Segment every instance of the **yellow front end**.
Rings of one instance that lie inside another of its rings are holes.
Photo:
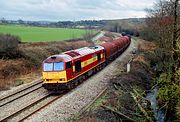
[[[67,78],[66,71],[61,71],[59,72],[43,72],[43,75],[44,83],[67,83]]]

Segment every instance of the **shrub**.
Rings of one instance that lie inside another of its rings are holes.
[[[139,35],[144,39],[150,41],[157,40],[154,38],[158,35],[154,33],[146,28],[144,28],[140,33]]]
[[[23,69],[21,68],[23,67],[18,65],[12,64],[8,64],[7,66],[0,70],[1,78],[5,79],[11,77],[13,77],[17,75],[21,75],[20,74]]]
[[[52,46],[45,47],[45,49],[48,53],[49,55],[60,54],[62,51],[57,47],[59,46],[54,45]]]
[[[41,65],[44,59],[48,57],[47,52],[46,54],[46,50],[45,52],[41,47],[33,47],[35,48],[31,48],[23,49],[21,50],[24,58],[29,61],[27,62],[26,67],[28,68],[39,68]]]
[[[156,56],[154,52],[152,52],[148,51],[150,52],[146,52],[145,51],[144,56],[147,61],[150,61],[150,65],[153,66],[155,66],[158,61],[158,58]]]
[[[173,111],[176,104],[177,103],[180,101],[180,89],[179,85],[174,84],[176,83],[171,82],[171,80],[172,74],[168,73],[163,73],[165,74],[161,74],[159,78],[157,84],[158,82],[159,89],[157,98],[158,98],[159,105],[162,106],[167,103],[170,111]]]
[[[8,34],[0,34],[0,58],[16,58],[21,56],[20,51],[18,49],[18,44],[20,43],[20,39],[19,37]]]

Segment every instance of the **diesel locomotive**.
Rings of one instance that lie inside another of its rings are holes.
[[[56,91],[70,89],[74,87],[95,73],[103,68],[110,62],[119,56],[128,47],[132,39],[128,36],[123,36],[118,38],[117,38],[110,42],[106,42],[100,45],[91,46],[89,47],[85,47],[65,52],[58,55],[53,55],[49,57],[43,61],[43,73],[42,71],[43,79],[43,87],[48,90],[52,91]]]

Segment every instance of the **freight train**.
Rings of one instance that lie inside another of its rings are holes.
[[[131,39],[129,36],[122,36],[110,42],[106,42],[102,44],[88,47],[85,47],[73,50],[68,51],[58,55],[54,55],[49,57],[45,60],[43,62],[43,73],[42,71],[43,79],[43,84],[42,86],[46,89],[50,91],[54,91],[65,90],[73,88],[83,81],[103,68],[110,62],[119,56],[123,52],[124,52],[129,45],[130,45]]]

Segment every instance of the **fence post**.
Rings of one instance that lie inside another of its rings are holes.
[[[128,63],[127,66],[127,73],[130,72],[130,63]]]
[[[128,64],[127,62],[127,73],[130,72],[131,68],[130,65],[134,58],[134,56],[130,59],[132,60],[129,60]]]

